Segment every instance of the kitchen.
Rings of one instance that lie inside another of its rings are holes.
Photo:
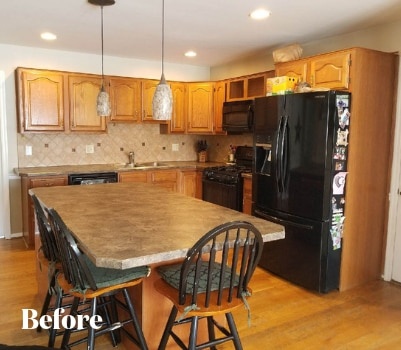
[[[80,135],[76,136],[65,135],[57,137],[43,135],[25,136],[17,135],[15,121],[15,102],[13,73],[17,66],[59,69],[73,71],[99,73],[92,63],[98,56],[43,50],[5,44],[1,46],[3,53],[2,58],[6,77],[6,100],[8,133],[9,165],[10,173],[14,167],[32,165],[56,165],[74,162],[75,164],[98,163],[104,159],[109,163],[127,162],[126,152],[134,149],[138,161],[159,160],[195,160],[194,144],[199,137],[188,135],[175,136],[171,135],[160,135],[157,125],[110,125],[109,136]],[[352,34],[346,34],[327,39],[302,44],[305,56],[356,46],[362,46],[389,52],[399,51],[398,35],[400,31],[400,22],[395,21],[369,29],[359,31]],[[250,60],[234,62],[229,66],[214,67],[210,70],[196,67],[177,67],[168,65],[168,78],[176,80],[186,80],[190,73],[194,81],[215,80],[273,69],[271,52]],[[209,156],[212,160],[225,161],[230,144],[249,144],[253,142],[246,136],[201,136],[209,141]],[[132,72],[132,63],[124,59],[109,57],[106,62],[113,74],[125,76],[143,76],[153,65],[140,61],[135,61],[135,69],[140,72]],[[19,179],[10,175],[10,181],[12,213],[19,213]],[[109,154],[102,149],[120,135],[123,143],[118,142]],[[12,219],[13,233],[21,232],[19,215]],[[398,184],[393,182],[397,179],[397,166],[394,170],[392,190],[390,195],[394,196]],[[153,62],[154,72],[146,76],[156,78],[159,74],[159,63]],[[46,144],[51,146],[56,143],[56,149],[61,153],[46,152]],[[92,154],[85,153],[85,145],[94,145],[96,152]],[[32,146],[33,156],[25,156],[26,146]],[[179,144],[179,152],[171,151],[171,144]],[[142,136],[129,141],[132,133]],[[395,231],[394,210],[393,210],[393,224],[389,224]],[[75,146],[76,152],[70,152]],[[228,74],[230,70],[236,72]]]

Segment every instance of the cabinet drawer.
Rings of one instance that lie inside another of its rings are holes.
[[[136,171],[134,172],[127,172],[119,173],[119,182],[134,182],[147,183],[147,176],[148,172],[146,171]]]
[[[167,182],[176,182],[177,180],[177,171],[161,170],[163,171],[155,171],[151,173],[151,177],[150,180],[152,183]]]
[[[30,182],[30,188],[43,187],[59,186],[63,186],[67,185],[67,177],[51,177],[47,178],[43,178],[31,179]]]

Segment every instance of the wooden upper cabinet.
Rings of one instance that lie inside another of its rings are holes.
[[[142,98],[143,106],[142,104],[143,109],[142,114],[142,121],[149,122],[155,122],[160,123],[160,121],[155,121],[153,118],[153,110],[152,103],[154,94],[159,81],[155,80],[143,80],[142,85]]]
[[[224,81],[220,81],[215,83],[214,94],[214,133],[225,133],[225,130],[224,132],[222,126],[223,112],[223,103],[225,102],[226,98],[226,82]]]
[[[298,81],[311,83],[309,75],[308,60],[297,60],[283,63],[277,63],[275,66],[276,76],[287,76],[297,78]]]
[[[339,52],[324,56],[320,56],[310,59],[310,66],[311,86],[335,89],[349,89],[350,74],[351,52]]]
[[[63,72],[55,72],[43,70],[38,70],[18,68],[16,71],[17,103],[19,121],[18,123],[19,133],[32,131],[36,132],[45,131],[65,131],[65,126],[64,122],[65,116],[65,93],[64,95],[65,75]]]
[[[296,77],[299,81],[308,83],[312,87],[319,88],[342,89],[349,89],[351,56],[351,51],[340,51],[342,52],[337,52],[325,54],[299,60],[281,63],[277,63],[275,66],[276,76],[285,76]]]
[[[97,96],[101,87],[101,76],[96,76],[79,74],[77,75],[68,75],[69,87],[70,113],[70,131],[106,131],[107,124],[106,123],[106,118],[97,116],[96,104],[97,100]]]
[[[173,105],[172,118],[170,122],[170,133],[186,133],[187,112],[186,114],[187,109],[186,98],[186,83],[172,82],[171,87],[173,99]]]
[[[201,83],[188,83],[188,120],[187,133],[213,133],[213,123],[214,111],[213,107],[214,87],[214,83],[206,82]]]
[[[274,71],[270,71],[268,72],[260,73],[233,79],[227,82],[227,93],[226,97],[227,101],[231,101],[248,99],[252,99],[256,97],[261,97],[266,95],[266,78],[274,76]]]
[[[140,122],[141,120],[142,103],[141,92],[141,80],[133,78],[109,77],[108,79],[108,83],[110,91],[111,111],[110,121],[115,122]]]

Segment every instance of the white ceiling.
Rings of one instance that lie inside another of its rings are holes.
[[[264,0],[165,0],[165,62],[206,66],[215,66],[265,50],[269,50],[296,42],[301,44],[310,41],[370,27],[383,23],[401,19],[401,0],[395,0]],[[86,0],[0,0],[0,43],[100,54],[101,49],[100,40],[100,7],[89,4]],[[149,60],[161,60],[161,26],[162,0],[116,0],[115,5],[104,7],[104,53],[108,56],[128,57]],[[250,19],[248,15],[254,8],[263,7],[271,11],[272,15],[266,20],[257,22]],[[52,42],[44,42],[40,37],[42,31],[51,31],[57,35],[57,40]],[[198,56],[191,59],[184,57],[183,53],[189,49],[197,51]]]

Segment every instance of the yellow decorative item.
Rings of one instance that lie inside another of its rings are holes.
[[[277,95],[289,93],[293,93],[294,91],[295,85],[298,83],[297,78],[293,77],[285,76],[279,76],[281,77],[268,78],[266,81],[266,94],[267,96],[272,95]]]

